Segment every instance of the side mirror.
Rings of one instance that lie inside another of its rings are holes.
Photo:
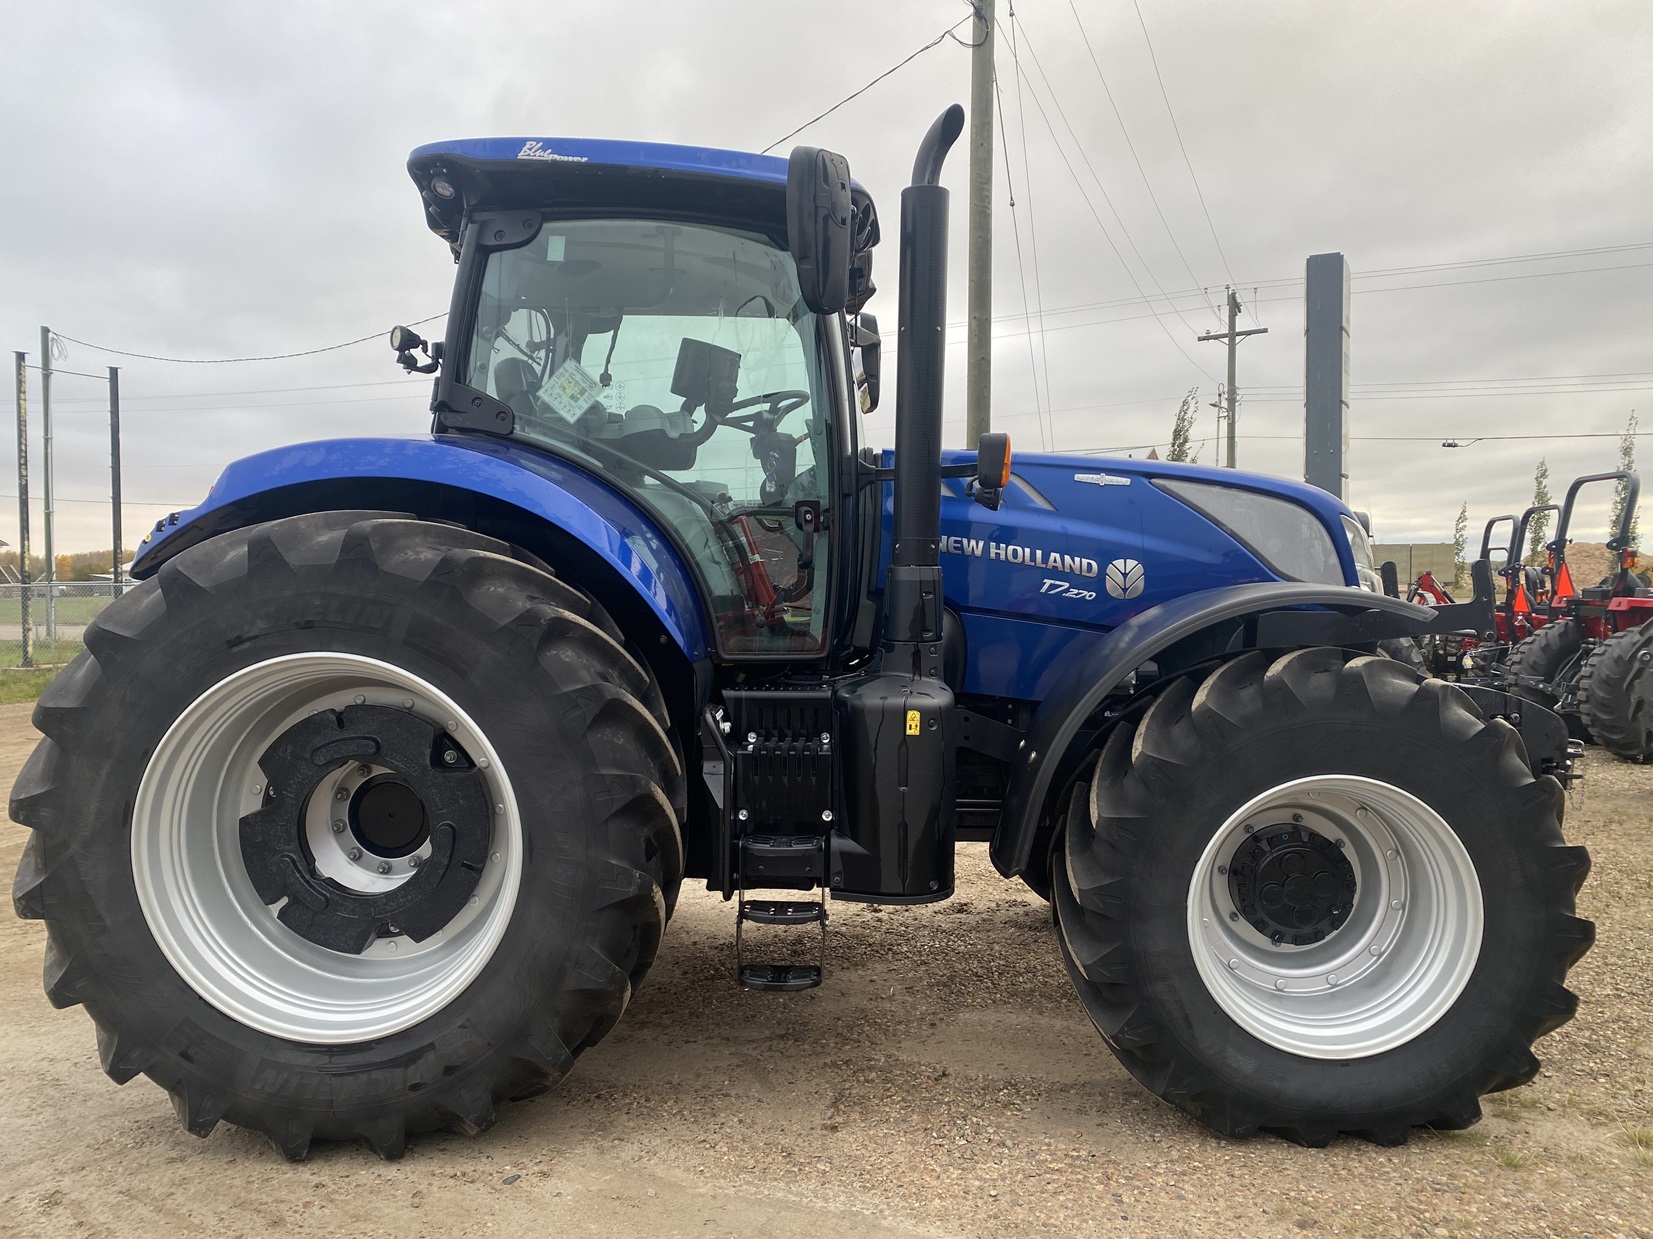
[[[1382,592],[1387,596],[1393,598],[1400,598],[1397,564],[1391,560],[1384,562],[1380,567],[1380,572],[1382,584]]]
[[[979,440],[977,467],[972,492],[974,500],[991,510],[997,510],[1001,504],[1003,491],[1011,477],[1011,449],[1008,435],[1001,432],[989,432],[982,435]]]
[[[737,389],[741,354],[703,341],[685,338],[681,342],[672,378],[671,391],[685,400],[685,412],[704,405],[710,417],[717,419],[727,414],[734,401]]]
[[[839,154],[814,147],[795,147],[789,157],[786,195],[788,246],[795,261],[802,298],[810,310],[817,313],[838,313],[844,310],[849,300],[852,207],[850,170],[846,159]]]
[[[861,412],[868,415],[878,407],[880,393],[881,343],[876,316],[862,312],[856,318],[854,328],[854,346],[858,353],[858,373],[856,378]]]

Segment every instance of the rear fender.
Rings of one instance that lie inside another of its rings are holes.
[[[558,570],[595,594],[626,631],[640,637],[639,627],[656,629],[649,642],[673,644],[692,664],[709,656],[708,630],[689,568],[658,523],[627,498],[571,463],[500,441],[447,435],[416,439],[342,439],[284,447],[242,459],[227,467],[201,505],[159,521],[144,539],[131,571],[136,578],[151,576],[171,555],[228,530],[309,511],[379,509],[456,523],[519,544],[558,566]]]
[[[1381,640],[1446,630],[1458,608],[1434,609],[1354,588],[1289,582],[1265,582],[1201,591],[1168,601],[1126,621],[1090,648],[1064,678],[1057,691],[1040,703],[1014,761],[990,851],[995,865],[1006,877],[1023,876],[1036,861],[1036,844],[1042,833],[1048,838],[1047,804],[1083,753],[1082,737],[1105,698],[1124,687],[1137,669],[1178,647],[1179,662],[1190,663],[1225,652],[1254,648],[1291,648],[1309,645],[1366,646]]]

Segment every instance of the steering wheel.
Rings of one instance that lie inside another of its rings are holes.
[[[768,405],[769,428],[773,429],[786,417],[811,401],[811,394],[799,389],[784,389],[746,398],[731,405],[729,411],[718,418],[719,422],[756,434],[757,430],[755,423],[759,414],[755,412],[738,417],[730,416],[740,410],[762,405]]]

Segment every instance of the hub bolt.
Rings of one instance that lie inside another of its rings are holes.
[[[445,764],[450,765],[456,764],[458,760],[458,754],[453,750],[449,749],[444,751],[443,756],[443,760]]]
[[[346,827],[346,823],[342,820],[334,820],[331,824],[331,828],[334,833],[342,833]]]
[[[1287,983],[1284,979],[1277,979],[1274,984],[1276,989],[1282,991],[1286,989]]]
[[[1238,911],[1231,911],[1229,914],[1229,919],[1234,922],[1238,922],[1240,918]]]
[[[391,866],[388,861],[380,861],[377,866],[377,871],[381,874],[387,874],[390,872]]]
[[[833,814],[831,810],[823,810],[821,814],[821,821],[830,823],[833,819]]]
[[[829,745],[831,740],[830,733],[822,732],[819,737],[821,745]]]
[[[1303,822],[1305,817],[1300,813],[1292,813],[1292,821],[1299,824]]]
[[[416,854],[409,857],[408,864],[410,870],[414,870],[420,867],[423,858],[420,855]]]
[[[352,861],[359,861],[361,857],[361,851],[357,848],[350,848],[347,853],[348,859]]]
[[[345,787],[340,787],[335,790],[334,796],[335,800],[343,801],[347,799],[349,794]]]
[[[371,772],[370,767],[364,764],[362,764],[357,767],[356,772],[359,777],[367,777]]]
[[[747,733],[746,739],[749,744],[755,744],[758,738],[755,730]]]
[[[360,705],[366,703],[366,696],[359,694],[354,697],[354,703]]]
[[[749,816],[749,811],[745,809],[740,809],[737,813],[737,819],[743,821],[747,820]]]
[[[1228,865],[1219,865],[1218,870],[1219,874],[1226,875],[1229,871]]]
[[[1248,823],[1244,827],[1244,832],[1249,835],[1255,832],[1255,825]]]

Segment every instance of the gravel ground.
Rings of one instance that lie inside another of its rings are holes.
[[[1266,1137],[1239,1143],[1215,1137],[1138,1088],[1088,1026],[1061,967],[1043,903],[993,874],[982,844],[961,848],[958,898],[926,909],[834,905],[828,985],[800,996],[750,995],[732,981],[732,909],[705,893],[686,892],[659,963],[619,1027],[554,1094],[510,1108],[485,1137],[424,1136],[395,1164],[353,1146],[318,1147],[304,1165],[286,1165],[261,1138],[224,1126],[203,1142],[180,1129],[163,1094],[142,1079],[118,1089],[98,1071],[92,1027],[81,1011],[52,1011],[39,988],[44,934],[39,922],[0,922],[0,1234],[38,1235],[506,1234],[833,1235],[1634,1235],[1653,1234],[1653,770],[1590,755],[1568,810],[1569,838],[1590,846],[1596,868],[1582,895],[1583,913],[1598,921],[1599,943],[1572,974],[1584,1002],[1578,1019],[1539,1044],[1546,1069],[1531,1086],[1487,1099],[1485,1121],[1464,1134],[1418,1136],[1398,1150],[1346,1140],[1308,1151]],[[8,785],[34,739],[26,706],[0,707],[0,783]],[[25,832],[0,827],[0,869],[14,870]]]

